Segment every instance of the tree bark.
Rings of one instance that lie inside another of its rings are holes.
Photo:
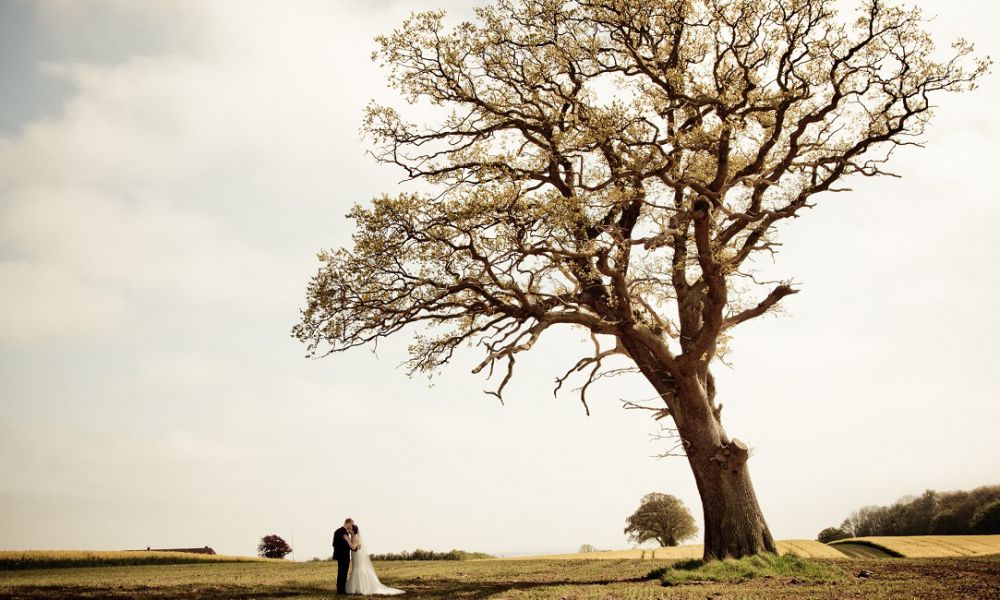
[[[729,440],[722,428],[718,410],[713,408],[707,397],[687,398],[681,396],[679,404],[684,407],[684,417],[678,428],[702,501],[704,521],[704,560],[744,557],[765,552],[778,553],[759,505],[750,477],[747,462],[749,455],[747,446],[738,439]]]
[[[766,552],[777,553],[776,547],[759,505],[747,468],[748,448],[738,439],[729,439],[721,423],[721,409],[714,401],[715,392],[711,377],[706,366],[685,369],[676,375],[669,374],[667,368],[646,348],[632,339],[624,338],[623,345],[646,378],[666,401],[676,426],[695,479],[702,503],[704,520],[704,560],[738,558]]]
[[[730,456],[726,458],[723,450],[718,453],[724,457],[718,460],[713,456],[706,458],[701,452],[688,456],[702,501],[704,520],[704,560],[742,557],[765,552],[777,553],[776,547],[761,510],[750,479],[744,452],[742,461],[738,457],[742,452],[729,450]],[[739,440],[733,440],[729,448],[739,444]]]

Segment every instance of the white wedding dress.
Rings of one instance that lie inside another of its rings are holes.
[[[352,553],[351,570],[346,583],[346,593],[351,594],[374,595],[396,595],[405,593],[404,591],[383,585],[378,578],[371,562],[369,553],[359,534],[355,539],[359,546],[358,550]]]

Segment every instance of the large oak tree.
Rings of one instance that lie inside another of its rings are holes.
[[[393,33],[379,38],[376,57],[391,69],[390,81],[410,103],[430,103],[436,111],[428,124],[413,123],[393,107],[371,104],[363,124],[378,160],[396,165],[431,191],[378,198],[351,211],[357,226],[353,248],[321,253],[322,266],[308,287],[308,304],[294,333],[315,355],[348,350],[416,326],[409,365],[414,372],[438,369],[466,344],[484,352],[477,371],[498,368],[500,398],[519,358],[547,331],[559,325],[589,330],[594,345],[569,371],[585,378],[582,393],[615,354],[625,358],[657,392],[656,418],[671,417],[703,502],[706,560],[776,550],[747,473],[748,448],[724,430],[712,367],[735,327],[772,310],[797,289],[787,282],[760,282],[752,276],[754,256],[775,251],[774,230],[781,221],[799,216],[820,193],[842,191],[845,177],[886,175],[885,164],[897,146],[918,145],[936,93],[970,89],[989,64],[971,57],[971,45],[958,41],[948,59],[936,60],[919,12],[865,0],[852,21],[839,18],[831,0],[501,0],[477,11],[477,21],[448,26],[443,12],[416,13]]]

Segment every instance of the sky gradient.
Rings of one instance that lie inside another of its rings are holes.
[[[648,416],[622,410],[619,400],[652,396],[643,381],[618,379],[594,389],[589,419],[573,394],[552,395],[553,379],[574,363],[586,337],[573,331],[544,339],[508,388],[507,407],[481,392],[491,384],[469,372],[477,358],[467,354],[433,380],[409,379],[399,367],[409,339],[313,361],[290,335],[319,251],[349,242],[352,224],[343,217],[353,203],[398,190],[400,172],[373,164],[358,133],[365,103],[395,98],[370,56],[375,35],[390,31],[413,9],[446,8],[457,20],[472,14],[465,2],[448,1],[134,2],[127,0],[0,1],[0,454],[0,548],[112,549],[211,545],[221,553],[252,554],[261,535],[277,533],[293,544],[296,559],[330,555],[330,533],[347,515],[357,519],[374,551],[457,548],[503,554],[572,551],[585,542],[604,549],[628,547],[621,529],[643,495],[655,490],[680,496],[700,521],[700,503],[685,460],[650,458],[664,448]],[[773,275],[798,281],[803,292],[785,300],[786,316],[759,319],[736,329],[730,368],[716,369],[727,431],[752,446],[751,474],[775,538],[810,538],[864,504],[887,504],[904,495],[1000,483],[998,379],[1000,273],[1000,205],[994,181],[1000,138],[1000,85],[992,74],[971,94],[942,96],[923,149],[905,148],[892,166],[903,179],[851,180],[854,193],[820,196],[817,207],[783,229]],[[960,35],[976,43],[979,53],[1000,56],[994,30],[1000,10],[992,0],[922,0],[941,50]]]

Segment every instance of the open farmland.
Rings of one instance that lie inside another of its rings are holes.
[[[407,600],[563,599],[582,600],[614,599],[643,600],[666,599],[701,600],[766,598],[776,600],[809,599],[899,599],[956,600],[1000,598],[1000,556],[945,559],[829,560],[844,572],[840,579],[813,583],[785,577],[756,578],[738,583],[698,583],[667,587],[645,577],[652,569],[672,564],[665,560],[560,560],[395,561],[374,564],[384,583],[407,591]],[[215,563],[10,571],[0,572],[0,600],[128,598],[233,600],[249,598],[327,600],[335,593],[336,564],[329,562],[307,562],[270,561],[238,563]],[[863,571],[871,573],[866,577],[856,576]]]
[[[853,538],[832,542],[833,547],[844,547],[845,551],[861,546],[867,546],[894,556],[914,558],[983,556],[983,555],[1000,554],[1000,535],[950,535],[946,536],[881,536]]]
[[[875,546],[862,542],[847,542],[838,544],[834,547],[845,555],[850,558],[870,559],[894,558],[899,556],[880,547]]]
[[[600,560],[647,559],[684,560],[702,558],[704,547],[700,544],[649,549],[612,550],[596,552],[568,554],[516,557],[510,560],[587,560],[596,559]],[[844,558],[843,553],[823,543],[813,540],[781,540],[776,542],[780,555],[790,552],[806,558]]]
[[[266,562],[271,560],[266,558],[199,554],[186,552],[142,551],[32,550],[27,551],[0,551],[0,571],[38,569],[87,567],[102,566],[129,566],[245,562]]]
[[[858,538],[829,546],[810,540],[779,540],[779,549],[831,565],[844,574],[831,581],[807,581],[794,577],[758,577],[736,583],[699,582],[666,588],[646,576],[652,571],[701,554],[700,545],[644,550],[629,550],[508,559],[456,561],[404,561],[376,562],[376,568],[384,583],[407,591],[406,598],[443,600],[458,599],[629,599],[633,600],[729,598],[790,600],[802,598],[887,599],[906,598],[943,600],[1000,598],[1000,535],[988,536],[933,536]],[[55,551],[51,552],[0,552],[0,600],[84,599],[99,598],[205,599],[282,598],[318,599],[331,597],[335,593],[336,564],[328,561],[301,563],[244,557],[210,556],[172,553]],[[891,554],[911,553],[911,557],[883,559]],[[834,548],[851,549],[850,558]]]
[[[1000,535],[982,535],[978,536],[931,536],[867,537],[839,540],[828,545],[814,540],[777,540],[776,544],[780,554],[792,553],[805,558],[861,558],[872,559],[897,557],[920,558],[935,558],[977,556],[1000,554]],[[684,560],[701,558],[703,551],[702,544],[649,549],[614,550],[584,553],[515,557],[508,560],[599,560],[646,559]]]

